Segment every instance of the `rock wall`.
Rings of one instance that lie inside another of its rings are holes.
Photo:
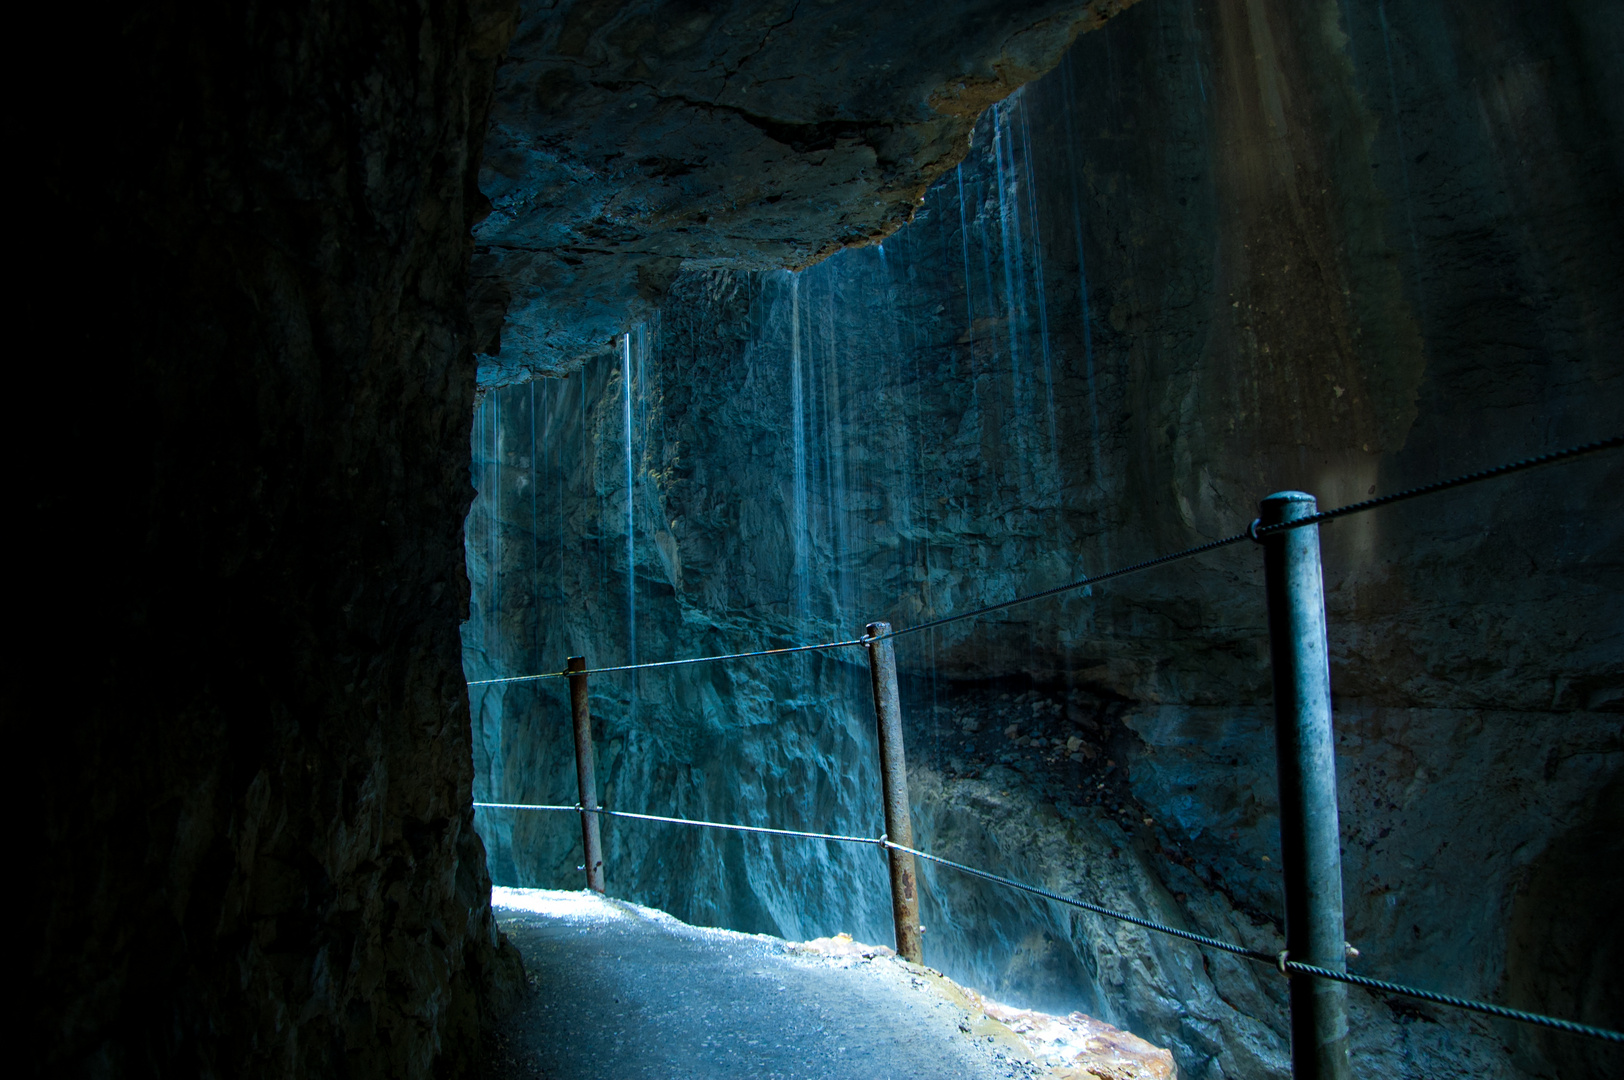
[[[1624,404],[1624,266],[1619,263],[1624,96],[1608,58],[1624,30],[1615,9],[1581,5],[1236,2],[1142,4],[1077,42],[1059,69],[981,117],[965,164],[930,187],[912,223],[882,244],[844,252],[798,274],[691,268],[676,276],[656,316],[570,375],[490,392],[476,422],[465,664],[470,679],[559,669],[572,652],[602,665],[853,636],[873,617],[908,625],[1239,531],[1268,491],[1299,487],[1337,504],[1615,432]],[[1619,832],[1621,523],[1610,497],[1624,476],[1615,454],[1338,522],[1322,530],[1337,712],[1349,934],[1363,954],[1355,970],[1615,1025],[1623,1021],[1606,912],[1612,872],[1576,854]],[[1258,554],[1239,546],[1094,590],[901,640],[918,835],[939,853],[1260,948],[1278,948],[1280,927],[1268,676]],[[603,798],[618,808],[858,834],[880,831],[871,724],[860,654],[841,652],[594,679]],[[1284,1076],[1283,984],[1268,970],[926,871],[926,959],[969,984],[1028,1005],[1084,1009],[1172,1048],[1187,1076]],[[874,853],[615,821],[605,828],[610,891],[697,921],[803,937],[842,931],[888,941],[881,863]],[[1360,1074],[1442,1077],[1582,1075],[1609,1067],[1603,1050],[1410,1002],[1351,995]],[[563,689],[556,681],[473,688],[478,796],[519,801],[574,801]],[[567,816],[481,814],[498,881],[551,886],[577,883],[578,831]]]
[[[28,961],[20,1025],[24,1073],[55,1076],[424,1077],[466,1072],[478,1051],[479,1013],[514,989],[518,963],[491,921],[484,853],[471,823],[469,717],[455,629],[467,610],[460,526],[472,493],[466,474],[475,371],[465,302],[477,165],[494,67],[514,21],[503,3],[338,3],[141,4],[22,22],[17,36],[54,65],[31,84],[16,141],[42,228],[22,245],[26,322],[47,337],[18,360],[11,409],[38,419],[11,457],[26,474],[19,541],[29,562],[15,610],[25,619],[25,660],[7,681],[7,739],[43,732],[40,752],[18,757],[28,813],[16,864]]]
[[[495,210],[478,229],[472,301],[482,385],[497,386],[570,370],[587,357],[609,354],[620,331],[654,310],[683,264],[759,269],[806,265],[846,245],[885,236],[911,217],[927,185],[961,157],[970,127],[984,107],[1052,67],[1078,33],[1097,27],[1135,0],[960,0],[926,5],[843,0],[695,3],[690,0],[567,1],[527,5],[499,76],[481,183]]]

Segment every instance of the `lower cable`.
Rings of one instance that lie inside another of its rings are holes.
[[[1624,1033],[1535,1013],[1416,988],[1314,965],[1247,948],[1058,894],[885,840],[885,845],[970,875],[1057,902],[1233,954],[1270,966],[1283,965],[1285,970],[1417,999],[1612,1042],[1624,1042]]]
[[[1292,960],[1288,956],[1283,965],[1288,970],[1392,994],[1402,995],[1443,1005],[1617,1043],[1624,1043],[1624,1032],[1616,1031],[1498,1005],[1411,987]]]
[[[1617,1043],[1624,1043],[1624,1032],[1617,1031],[1502,1006],[1430,991],[1293,960],[1289,956],[1252,949],[1040,888],[882,838],[770,828],[569,805],[474,802],[474,808],[590,813],[606,816],[742,832],[860,844],[905,852],[915,857],[987,881],[1105,917],[1295,973],[1317,977],[1479,1013]]]

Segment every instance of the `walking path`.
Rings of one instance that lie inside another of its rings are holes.
[[[980,1001],[931,969],[904,963],[882,950],[837,939],[798,945],[770,937],[689,926],[664,913],[589,893],[497,888],[492,895],[499,923],[523,956],[532,993],[495,1034],[484,1065],[486,1080],[640,1080],[830,1080],[897,1080],[950,1076],[956,1080],[1034,1080],[1059,1075],[1168,1076],[1121,1059],[1122,1072],[1051,1071],[1010,1027],[986,1015]]]

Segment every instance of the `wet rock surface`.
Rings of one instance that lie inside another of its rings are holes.
[[[463,631],[470,678],[559,669],[572,652],[609,664],[850,637],[874,617],[905,626],[1240,531],[1267,492],[1297,487],[1335,505],[1610,433],[1624,407],[1624,273],[1617,259],[1620,95],[1589,43],[1617,37],[1617,20],[1590,7],[1551,21],[1515,4],[1316,7],[1141,4],[1079,41],[1059,69],[982,117],[965,163],[932,188],[907,229],[793,275],[689,269],[613,355],[558,378],[490,392],[474,435],[477,501],[468,532],[475,615]],[[1620,589],[1619,461],[1610,456],[1340,522],[1322,530],[1337,714],[1349,936],[1363,952],[1356,971],[1618,1025],[1618,983],[1600,969],[1610,929],[1563,983],[1537,961],[1528,898],[1566,905],[1547,927],[1607,906],[1608,873],[1562,855],[1583,837],[1618,831]],[[1257,554],[1248,544],[1092,590],[898,641],[919,843],[943,856],[1260,949],[1278,949],[1280,900],[1266,640]],[[863,656],[835,652],[593,679],[604,801],[621,809],[874,836],[881,826]],[[1186,1075],[1285,1075],[1284,987],[1274,972],[926,870],[923,874],[926,961],[1013,1003],[1100,1016],[1170,1047]],[[610,891],[699,922],[804,939],[842,930],[889,942],[882,862],[868,853],[617,822],[606,829]],[[1498,1023],[1356,992],[1350,997],[1360,1072],[1398,1076],[1559,1076],[1594,1064]],[[475,687],[477,792],[503,801],[574,801],[560,686]],[[498,881],[573,885],[577,840],[555,821],[481,812]]]
[[[684,263],[762,270],[806,265],[845,245],[871,242],[910,218],[928,184],[962,157],[970,127],[987,105],[1052,67],[1078,33],[1098,27],[1133,0],[969,0],[932,4],[829,0],[723,4],[572,0],[557,4],[527,3],[500,73],[480,185],[495,209],[476,231],[473,300],[481,385],[495,386],[570,370],[586,357],[612,351],[614,338],[655,309]]]

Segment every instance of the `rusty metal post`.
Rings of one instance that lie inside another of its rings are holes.
[[[598,809],[596,796],[595,758],[591,732],[591,722],[588,694],[588,677],[584,674],[570,674],[569,679],[579,796],[586,880],[589,890],[605,893],[599,814],[589,812]],[[567,667],[570,672],[583,672],[587,666],[584,656],[568,657]]]
[[[879,621],[866,626],[878,736],[886,834],[892,842],[911,848],[913,844],[904,747],[894,653],[890,638],[891,624]],[[887,847],[897,954],[905,960],[922,964],[922,940],[919,920],[915,862],[913,854]]]
[[[1310,525],[1262,537],[1275,705],[1275,728],[1285,902],[1286,951],[1289,958],[1344,972],[1346,961],[1340,838],[1327,638],[1318,526]],[[1351,1080],[1345,988],[1342,984],[1313,976],[1292,975],[1289,993],[1293,1074],[1296,1080]],[[1317,512],[1314,496],[1289,490],[1268,496],[1261,503],[1259,524],[1266,526],[1302,519]]]

